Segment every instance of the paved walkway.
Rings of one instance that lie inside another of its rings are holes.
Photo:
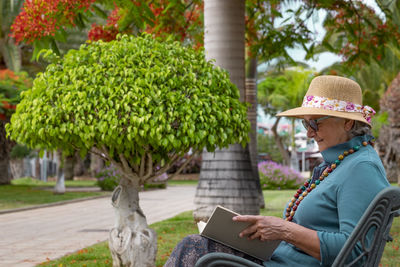
[[[108,232],[114,223],[114,213],[109,197],[49,207],[5,214],[0,214],[0,267],[23,267],[34,266],[49,259],[55,259],[67,254],[108,239]],[[193,202],[196,188],[192,186],[170,186],[165,190],[159,190],[140,192],[140,204],[147,218],[149,224],[172,217],[184,211],[193,210],[194,206]]]

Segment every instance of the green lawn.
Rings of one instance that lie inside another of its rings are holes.
[[[6,185],[0,186],[0,210],[14,209],[44,204],[89,197],[105,195],[110,193],[102,192],[67,192],[61,195],[54,195],[52,189],[56,182],[50,182],[44,183],[44,182],[29,178],[23,178],[21,179],[13,180],[11,185]],[[90,187],[95,186],[95,181],[66,181],[66,187]]]
[[[260,211],[260,215],[282,217],[283,211],[283,209],[288,201],[292,198],[294,190],[265,190],[263,191],[264,195],[264,199],[266,204],[265,208]]]
[[[36,179],[28,178],[13,179],[11,185],[0,186],[0,210],[21,208],[38,205],[52,203],[69,200],[110,194],[110,192],[67,192],[62,195],[54,195],[52,190],[56,183],[55,181],[49,182],[44,182]],[[97,187],[95,180],[76,180],[72,181],[65,181],[65,186],[68,188]],[[167,182],[169,186],[176,186],[195,185],[197,184],[197,180],[172,180]]]
[[[192,186],[196,186],[198,182],[197,180],[170,180],[167,182],[169,186],[178,186],[176,185],[183,186],[187,185]]]
[[[12,185],[18,185],[33,186],[50,187],[54,187],[56,183],[55,181],[45,182],[35,179],[27,177],[25,178],[21,178],[13,180],[11,181]],[[74,181],[67,180],[69,181],[65,181],[65,186],[68,187],[97,187],[96,182],[96,180],[72,180]]]
[[[184,212],[170,219],[166,220],[151,225],[149,226],[157,232],[158,241],[158,246],[156,266],[163,266],[176,244],[184,237],[190,234],[198,233],[196,224],[194,223],[191,210],[187,212]],[[61,266],[75,267],[88,266],[86,267],[108,266],[112,266],[112,259],[109,251],[107,242],[102,242],[93,246],[80,250],[77,252],[66,256],[54,261],[44,262],[38,266],[50,266],[63,267]]]
[[[158,249],[156,265],[162,266],[170,254],[177,243],[186,235],[197,233],[197,227],[193,221],[192,212],[185,212],[170,219],[150,225],[158,233]],[[103,242],[91,247],[86,248],[77,252],[59,259],[60,260],[45,262],[39,266],[71,266],[75,267],[82,266],[94,267],[99,266],[112,266],[112,259],[108,249],[107,242]],[[400,255],[399,251],[400,241],[400,218],[396,218],[392,227],[391,234],[395,241],[387,244],[381,262],[381,267],[393,267],[400,266]],[[282,208],[291,197],[294,190],[282,190],[280,191],[264,191],[265,200],[267,204],[265,209],[261,211],[261,215],[278,216],[282,216]]]

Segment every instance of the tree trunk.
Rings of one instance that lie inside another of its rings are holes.
[[[13,159],[9,160],[9,165],[12,179],[16,179],[20,178],[24,176],[24,163],[23,158],[15,158],[17,159]]]
[[[0,52],[2,56],[7,68],[15,72],[19,72],[21,69],[21,64],[22,60],[21,51],[20,47],[16,45],[15,44],[13,40],[7,36],[6,38],[0,39]]]
[[[90,154],[90,172],[93,177],[104,167],[104,163],[103,159],[99,156],[94,154]]]
[[[6,136],[5,128],[5,124],[9,122],[9,117],[6,121],[0,120],[0,185],[5,184],[10,184],[12,179],[11,174],[9,170],[10,153],[13,143]],[[14,41],[9,37],[7,35],[0,38],[0,52],[3,59],[5,63],[7,68],[11,70],[16,72],[20,71],[21,65],[21,51],[19,46],[15,45]],[[5,9],[7,10],[2,10],[3,14],[11,13],[15,10],[9,9]],[[7,23],[6,19],[3,23]],[[22,4],[22,0],[20,3]]]
[[[277,117],[277,118],[274,124],[271,129],[272,132],[274,136],[275,141],[282,156],[283,157],[284,165],[289,165],[290,163],[290,157],[288,151],[285,149],[281,138],[277,132],[277,127],[281,118],[282,117]]]
[[[85,174],[86,174],[87,170],[86,172],[85,162],[86,158],[87,157],[83,158],[78,154],[80,153],[75,153],[75,158],[73,170],[74,176],[81,176]]]
[[[75,156],[73,155],[71,156],[67,156],[63,158],[63,160],[64,170],[63,168],[64,176],[65,180],[73,180],[74,176],[74,168]]]
[[[249,146],[249,150],[251,162],[252,167],[258,188],[260,208],[265,208],[265,201],[260,183],[260,180],[258,166],[258,161],[257,138],[257,58],[251,58],[248,63],[246,76],[245,89],[246,102],[251,103],[248,112],[248,118],[251,124],[250,141]]]
[[[290,137],[291,147],[290,166],[293,169],[297,171],[300,171],[299,165],[299,161],[297,153],[297,151],[295,143],[295,120],[296,119],[292,118],[291,119],[292,128]]]
[[[37,156],[35,159],[35,167],[34,165],[35,171],[35,178],[38,180],[42,179],[41,178],[41,173],[40,162],[40,158]]]
[[[56,194],[64,194],[65,192],[65,182],[63,170],[62,159],[62,153],[61,151],[57,151],[57,165],[56,176],[57,180],[53,193]]]
[[[222,205],[235,211],[242,214],[259,214],[259,202],[257,185],[252,168],[248,148],[244,149],[241,145],[232,145],[227,149],[216,150],[214,153],[203,152],[202,160],[203,159],[198,186],[196,192],[194,218],[196,221],[208,219],[216,205]],[[204,3],[204,21],[205,29],[204,40],[207,59],[215,59],[216,65],[220,66],[228,71],[232,82],[236,84],[240,91],[241,101],[245,100],[244,86],[245,82],[244,48],[245,16],[245,1],[241,0],[206,0]]]
[[[0,185],[10,184],[12,179],[12,178],[11,174],[9,170],[10,154],[12,143],[6,136],[5,125],[8,121],[6,121],[0,120]]]
[[[244,149],[241,145],[235,144],[226,149],[217,150],[213,153],[203,152],[203,156],[200,175],[195,197],[195,210],[193,213],[195,221],[207,221],[216,205],[221,205],[242,214],[259,214],[259,208],[258,188],[251,165],[248,148]]]
[[[291,120],[290,118],[292,126],[291,135],[291,141],[290,139],[291,143],[292,150],[294,153],[296,149],[295,140],[295,133],[296,135],[295,126],[295,118],[291,118]]]
[[[122,178],[118,187],[114,191],[112,195],[112,203],[116,212],[116,225],[111,229],[109,239],[109,246],[113,260],[113,266],[130,266],[151,267],[155,266],[157,247],[157,240],[155,231],[149,228],[144,214],[139,205],[139,184],[134,183],[127,178]]]
[[[378,140],[379,144],[381,158],[386,170],[388,178],[390,182],[397,182],[400,186],[400,111],[400,72],[389,86],[384,96],[380,102],[381,110],[388,112],[388,125],[385,125],[381,128]]]

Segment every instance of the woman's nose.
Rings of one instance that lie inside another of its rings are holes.
[[[315,131],[309,126],[308,125],[307,132],[307,137],[309,138],[313,138],[315,135]]]

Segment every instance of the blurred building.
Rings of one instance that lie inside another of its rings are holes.
[[[295,134],[295,138],[296,154],[294,155],[298,163],[299,171],[304,172],[312,171],[314,167],[318,165],[323,161],[322,156],[319,152],[319,148],[317,144],[314,139],[308,138],[306,132],[300,132]]]

